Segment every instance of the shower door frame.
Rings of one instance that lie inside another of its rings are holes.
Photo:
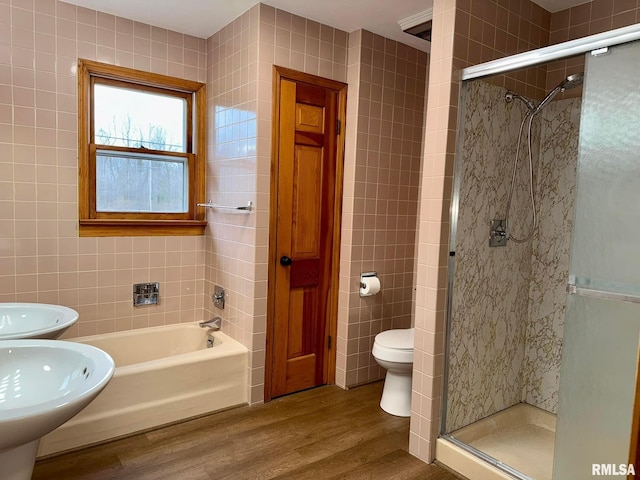
[[[440,437],[444,439],[517,479],[522,480],[532,480],[531,478],[508,466],[479,450],[453,437],[447,430],[447,420],[450,348],[455,260],[455,248],[457,237],[462,165],[460,148],[464,139],[464,130],[460,128],[462,124],[466,100],[464,82],[485,77],[509,72],[591,52],[634,41],[640,40],[640,23],[537,49],[472,66],[461,70],[457,127],[456,150],[450,219],[449,254],[447,273],[447,308],[446,312],[444,361],[442,381],[442,399],[440,421]]]

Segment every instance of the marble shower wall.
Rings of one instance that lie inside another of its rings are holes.
[[[488,248],[489,221],[504,218],[520,126],[525,111],[523,102],[504,103],[505,89],[478,80],[464,85],[464,135],[458,146],[463,159],[455,175],[461,180],[452,309],[447,413],[447,427],[450,432],[522,401],[553,412],[556,408],[564,310],[564,287],[568,270],[569,247],[575,179],[580,99],[554,101],[535,119],[532,135],[535,190],[540,221],[534,239],[523,243],[510,242],[506,247]],[[515,192],[510,214],[510,230],[517,237],[524,237],[531,223],[528,189],[528,163],[525,125],[521,146]]]
[[[529,298],[529,313],[526,324],[525,355],[523,367],[523,401],[556,414],[558,402],[559,379],[566,298],[565,288],[568,279],[570,243],[573,219],[581,98],[552,101],[544,110],[540,120],[541,128],[541,147],[537,189],[538,209],[540,220],[532,245],[531,276]]]
[[[532,252],[531,241],[519,244],[510,241],[507,247],[488,248],[490,220],[505,218],[506,209],[520,124],[525,112],[524,104],[519,101],[505,104],[505,89],[482,81],[466,83],[462,110],[464,114],[462,143],[457,145],[463,161],[456,169],[456,178],[461,180],[458,221],[455,250],[454,291],[452,308],[447,417],[447,429],[454,430],[521,401],[522,391],[521,367],[523,363],[526,319],[528,315],[529,284]],[[528,178],[522,149],[527,145],[521,140],[521,161],[510,213],[510,229],[521,238],[531,221],[528,208],[527,187]],[[536,121],[533,131],[534,161],[538,158],[539,129]]]

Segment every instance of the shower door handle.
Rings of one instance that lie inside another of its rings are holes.
[[[620,301],[629,303],[640,304],[640,296],[632,294],[628,292],[620,291],[614,291],[602,289],[588,288],[583,287],[571,282],[567,284],[566,290],[567,294],[593,298],[604,300]]]

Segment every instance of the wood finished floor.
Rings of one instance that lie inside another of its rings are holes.
[[[326,386],[280,398],[264,405],[234,409],[37,462],[32,480],[116,479],[120,480],[291,479],[302,479],[459,480],[455,475],[437,466],[425,464],[408,453],[409,419],[394,417],[383,412],[378,405],[382,384],[377,383],[345,391],[333,386]]]

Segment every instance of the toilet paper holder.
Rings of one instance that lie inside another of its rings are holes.
[[[376,293],[372,293],[366,294],[362,293],[362,289],[366,288],[367,284],[364,282],[365,278],[373,277],[377,277],[377,272],[373,271],[369,272],[364,272],[360,274],[360,278],[359,287],[360,291],[359,292],[360,297],[367,297],[376,295]]]

